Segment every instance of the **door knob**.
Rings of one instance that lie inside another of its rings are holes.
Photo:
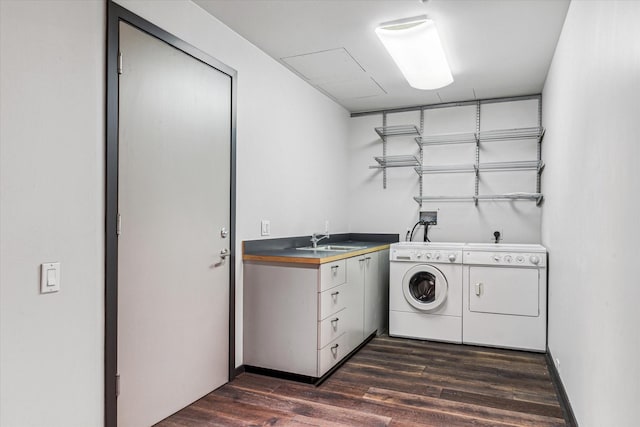
[[[223,260],[224,259],[230,255],[229,250],[225,248],[220,251],[220,256]]]
[[[224,238],[228,237],[229,233],[229,232],[226,227],[223,227],[220,231],[220,235],[223,239]]]

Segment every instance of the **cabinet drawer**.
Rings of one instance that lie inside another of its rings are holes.
[[[346,261],[344,260],[328,263],[320,265],[320,286],[319,290],[320,292],[342,284],[346,282]]]
[[[319,305],[318,310],[318,320],[321,321],[343,309],[347,306],[347,303],[350,298],[350,295],[348,295],[349,285],[345,283],[336,287],[329,289],[318,294],[319,295],[318,302]]]
[[[346,333],[334,340],[318,351],[318,377],[322,376],[348,354],[348,349],[346,343]]]
[[[346,308],[318,322],[318,349],[321,349],[348,330],[348,309]]]

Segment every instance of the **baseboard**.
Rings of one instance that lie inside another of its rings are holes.
[[[235,368],[234,377],[234,378],[239,375],[245,372],[245,366],[244,364]]]
[[[564,416],[565,422],[568,427],[579,427],[563,384],[558,371],[553,361],[553,357],[549,349],[547,347],[546,358],[547,365],[551,375],[551,379],[557,393],[562,411]]]

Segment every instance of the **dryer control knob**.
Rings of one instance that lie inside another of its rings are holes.
[[[536,265],[540,262],[540,258],[538,256],[534,255],[531,255],[529,259],[532,264]]]
[[[434,259],[439,260],[440,258],[440,253],[438,252],[437,251],[434,255]]]
[[[504,257],[504,261],[508,263],[511,263],[512,261],[512,257],[509,255],[507,255]]]
[[[426,254],[425,258],[427,259],[431,259],[431,255],[430,253],[426,253]]]
[[[499,262],[500,260],[500,256],[498,255],[494,255],[493,259],[494,259],[495,262]]]
[[[450,253],[448,256],[448,258],[450,262],[454,262],[456,259],[456,254],[454,253]]]

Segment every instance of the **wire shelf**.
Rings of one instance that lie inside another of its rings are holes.
[[[479,201],[493,201],[516,200],[529,200],[536,201],[536,205],[541,203],[543,196],[541,193],[532,193],[516,192],[514,193],[510,193],[490,195],[466,196],[430,196],[414,197],[414,200],[419,203],[432,201],[441,202],[473,201],[477,203]]]
[[[420,135],[420,132],[417,126],[413,125],[398,125],[396,126],[384,126],[375,128],[376,133],[382,138],[392,136],[415,135]]]
[[[499,129],[494,130],[482,131],[476,134],[476,136],[480,142],[487,141],[519,140],[524,139],[537,139],[540,141],[544,134],[545,130],[543,127],[529,127],[527,128]]]
[[[418,166],[413,169],[420,175],[425,174],[448,173],[458,173],[475,172],[475,165],[469,164],[455,164],[451,165],[425,166]]]
[[[540,173],[544,168],[544,163],[541,161],[513,161],[511,162],[492,162],[482,163],[478,166],[480,171],[507,171],[530,170],[535,170]]]
[[[368,167],[371,169],[375,169],[397,167],[417,167],[420,163],[415,155],[397,155],[395,156],[387,156],[373,157],[378,163],[378,165]]]
[[[495,201],[506,200],[531,200],[535,201],[538,206],[541,202],[543,197],[544,196],[540,193],[513,192],[515,193],[510,193],[490,195],[479,195],[474,197],[475,200]]]
[[[416,143],[421,146],[430,145],[460,144],[463,143],[478,143],[477,135],[474,133],[454,133],[452,134],[426,135],[415,138]]]
[[[417,203],[428,202],[457,202],[474,201],[474,198],[471,196],[418,196],[413,198]]]

